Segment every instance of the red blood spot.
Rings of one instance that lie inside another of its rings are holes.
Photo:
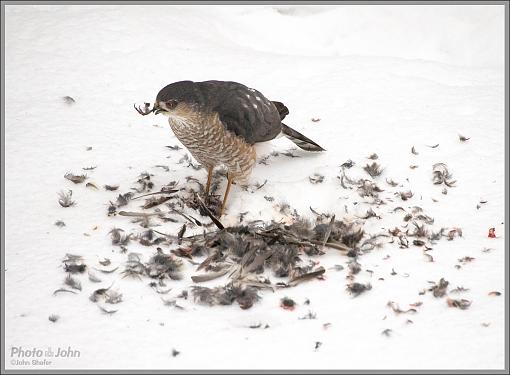
[[[295,306],[284,305],[283,303],[279,306],[286,310],[293,311],[295,308]]]
[[[490,228],[489,230],[488,237],[491,238],[496,238],[495,229],[496,228]]]

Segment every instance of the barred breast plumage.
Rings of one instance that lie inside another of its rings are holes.
[[[208,169],[220,165],[226,166],[230,175],[241,182],[248,177],[255,164],[256,158],[256,153],[254,147],[241,138],[226,129],[222,124],[217,113],[207,114],[200,114],[187,107],[186,105],[180,105],[169,118],[169,123],[174,133],[179,140],[190,152],[196,160]]]

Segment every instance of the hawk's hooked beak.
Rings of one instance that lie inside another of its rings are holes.
[[[155,104],[153,108],[153,111],[155,115],[156,115],[162,112],[166,112],[166,110],[161,108],[158,104]]]

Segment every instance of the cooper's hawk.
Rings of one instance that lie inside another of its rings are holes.
[[[171,127],[176,136],[188,149],[195,159],[207,169],[208,173],[206,188],[206,197],[209,193],[213,169],[217,165],[225,165],[228,171],[227,175],[228,181],[220,213],[220,217],[223,213],[232,182],[245,180],[253,169],[256,159],[254,144],[271,140],[283,134],[301,148],[308,151],[325,151],[319,145],[281,122],[289,112],[286,106],[279,102],[269,100],[258,91],[236,82],[220,81],[207,81],[203,82],[179,81],[168,85],[159,91],[152,110],[149,103],[145,103],[145,109],[135,107],[140,114],[161,113],[167,116]]]

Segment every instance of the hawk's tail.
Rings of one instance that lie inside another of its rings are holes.
[[[299,147],[304,150],[309,151],[326,151],[322,147],[297,131],[282,123],[282,133]]]

